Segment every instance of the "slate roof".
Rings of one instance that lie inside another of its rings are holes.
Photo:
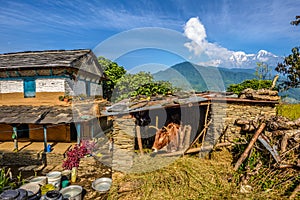
[[[91,115],[84,115],[78,110],[73,110],[72,107],[60,106],[37,106],[39,107],[31,106],[0,106],[0,123],[12,124],[16,123],[17,124],[59,124],[63,123],[68,124],[72,122],[79,121],[87,121],[94,117]]]
[[[30,51],[24,52],[10,53],[0,54],[0,68],[4,69],[9,68],[11,69],[16,68],[22,68],[27,67],[25,68],[46,67],[73,67],[73,63],[80,59],[88,54],[92,53],[92,51],[88,49],[79,49],[77,50],[59,50],[37,51]]]
[[[148,110],[153,110],[169,108],[178,108],[188,106],[188,107],[197,105],[197,106],[210,104],[211,101],[216,102],[224,102],[222,103],[231,102],[240,103],[263,104],[278,104],[278,101],[263,100],[243,99],[235,97],[234,93],[226,92],[212,92],[208,91],[204,92],[192,94],[185,94],[182,96],[156,96],[152,97],[148,100],[141,100],[137,101],[133,99],[126,99],[119,102],[110,106],[106,107],[106,109],[101,111],[102,116],[110,116],[119,115],[138,112]]]

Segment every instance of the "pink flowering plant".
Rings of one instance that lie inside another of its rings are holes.
[[[63,169],[70,170],[74,167],[78,167],[79,165],[80,159],[87,155],[91,154],[95,147],[95,142],[86,140],[82,140],[79,145],[77,144],[72,148],[69,149],[66,154],[67,158],[63,162],[63,166],[62,164]]]

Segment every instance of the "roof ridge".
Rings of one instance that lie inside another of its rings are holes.
[[[12,52],[0,54],[0,56],[7,55],[11,55],[16,54],[20,55],[25,54],[32,54],[47,53],[55,53],[70,52],[77,52],[84,51],[89,52],[92,50],[90,49],[75,49],[69,50],[62,49],[58,50],[49,50],[33,51],[26,51],[16,52]]]

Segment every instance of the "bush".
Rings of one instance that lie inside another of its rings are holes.
[[[69,149],[67,153],[67,159],[63,161],[63,166],[62,164],[63,169],[67,169],[70,170],[74,167],[78,167],[79,165],[80,159],[89,154],[91,154],[95,146],[95,143],[84,140],[82,141],[81,141],[80,145],[76,144],[73,148]]]
[[[270,80],[261,80],[254,79],[250,80],[246,80],[241,83],[237,84],[231,84],[227,89],[228,92],[232,92],[238,95],[240,95],[242,91],[248,88],[250,88],[256,90],[260,89],[269,88],[272,86],[272,81]]]
[[[153,82],[141,86],[136,90],[132,93],[133,98],[134,97],[140,95],[144,95],[148,97],[153,96],[160,94],[164,95],[171,94],[175,91],[174,90],[169,82]]]
[[[118,81],[115,87],[114,92],[112,97],[112,101],[117,102],[121,100],[126,99],[131,97],[135,97],[139,95],[144,95],[150,97],[150,96],[154,96],[158,94],[166,95],[167,94],[171,94],[176,90],[172,87],[171,83],[163,81],[155,81],[153,77],[150,73],[146,72],[140,72],[136,74],[126,74],[121,78]]]

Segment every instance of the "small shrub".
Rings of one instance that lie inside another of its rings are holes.
[[[79,165],[80,159],[89,154],[91,154],[95,146],[95,144],[96,143],[84,140],[78,145],[77,143],[73,148],[72,148],[68,150],[67,154],[67,158],[64,162],[63,160],[63,166],[62,164],[63,169],[67,169],[70,170],[74,167],[78,167]]]
[[[260,89],[269,88],[272,86],[272,81],[270,80],[261,80],[254,79],[250,80],[246,80],[241,83],[237,84],[231,84],[227,89],[228,92],[232,92],[238,95],[240,95],[242,91],[248,88],[250,88],[256,90]]]

